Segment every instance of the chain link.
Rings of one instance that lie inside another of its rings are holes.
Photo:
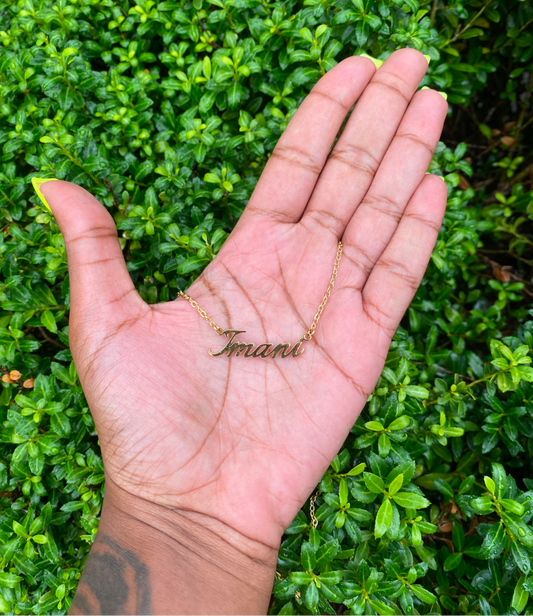
[[[307,333],[303,336],[303,340],[309,341],[314,334],[321,316],[334,286],[337,276],[342,254],[343,246],[341,241],[338,242],[338,247],[331,278],[324,296],[311,325]]]
[[[218,326],[211,317],[209,317],[205,311],[198,305],[198,303],[185,293],[179,290],[178,295],[183,297],[197,310],[201,317],[205,319],[210,326],[215,330],[218,335],[221,335],[225,331],[224,328]]]
[[[320,494],[320,491],[317,491],[310,499],[310,515],[312,526],[316,529],[318,526],[318,521],[315,514],[315,506],[316,500]],[[276,576],[279,582],[283,581],[285,579],[280,572],[276,570]],[[297,599],[301,599],[301,594],[298,589],[294,594]]]
[[[316,500],[320,493],[318,490],[311,498],[310,501],[310,515],[312,526],[316,529],[318,526],[318,521],[315,514],[315,506]]]
[[[315,333],[318,323],[333,289],[337,277],[343,249],[342,241],[339,241],[335,260],[332,275],[324,296],[320,304],[310,327],[306,333],[301,340],[309,341]],[[206,312],[199,306],[197,302],[188,295],[182,291],[178,291],[178,296],[185,298],[200,315],[215,331],[219,335],[223,334],[225,330],[216,324],[212,318],[208,316]]]

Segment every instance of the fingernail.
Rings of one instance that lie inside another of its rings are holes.
[[[47,178],[45,179],[34,177],[31,180],[34,188],[38,196],[42,202],[48,209],[52,214],[52,211],[50,207],[40,189],[40,186],[44,183],[50,181],[57,180],[57,178]]]
[[[427,86],[424,86],[420,89],[422,90],[426,90],[431,89]]]
[[[359,55],[361,55],[361,57],[365,57],[369,59],[375,64],[377,70],[383,63],[384,62],[371,56],[367,54],[364,53]]]
[[[443,96],[444,99],[447,100],[447,94],[445,92],[439,91],[438,93]]]
[[[426,59],[428,63],[428,66],[431,60],[430,56],[425,54],[423,54]]]

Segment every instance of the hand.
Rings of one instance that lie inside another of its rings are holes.
[[[345,246],[335,287],[312,340],[304,343],[303,356],[283,358],[210,357],[208,349],[221,350],[228,338],[217,335],[185,299],[148,306],[136,292],[126,268],[112,218],[102,205],[81,187],[64,182],[48,182],[41,189],[50,204],[66,241],[71,285],[70,339],[73,357],[98,430],[107,480],[124,492],[171,510],[197,512],[237,537],[240,546],[255,542],[277,550],[283,530],[289,525],[343,443],[379,377],[393,335],[424,274],[444,213],[447,191],[443,179],[425,174],[439,138],[447,109],[445,99],[432,89],[415,92],[428,66],[423,54],[406,48],[392,54],[378,71],[368,58],[352,57],[343,61],[322,78],[298,110],[272,154],[245,211],[220,252],[187,292],[223,328],[247,331],[238,338],[247,342],[297,342],[309,328],[330,279],[339,238]],[[359,100],[331,154],[330,149],[349,109]]]

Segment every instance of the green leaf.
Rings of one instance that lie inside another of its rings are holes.
[[[28,535],[27,531],[24,526],[19,523],[18,521],[14,520],[13,523],[13,529],[17,536],[24,538],[26,538]]]
[[[454,491],[451,487],[448,482],[441,478],[436,478],[434,481],[434,485],[436,489],[448,498],[453,500],[455,495],[454,496]]]
[[[521,516],[525,513],[525,506],[520,503],[514,500],[510,499],[500,499],[500,503],[504,508],[505,510],[510,512],[516,515]]]
[[[26,557],[19,553],[14,553],[12,561],[15,567],[24,575],[35,575],[38,570],[36,566]]]
[[[432,604],[437,601],[437,597],[432,593],[426,589],[422,586],[417,584],[412,584],[410,587],[412,591],[417,597],[419,599],[425,603]]]
[[[385,485],[382,479],[377,475],[370,473],[365,472],[363,476],[364,481],[366,486],[368,490],[376,494],[381,493],[385,490]]]
[[[511,552],[515,562],[519,569],[525,574],[528,575],[531,569],[531,564],[529,555],[526,549],[516,542],[514,540],[511,544]]]
[[[370,599],[368,602],[377,613],[382,616],[392,616],[398,613],[396,608],[388,606],[384,602],[374,599]]]
[[[50,310],[44,310],[41,316],[41,324],[52,333],[57,333],[58,330],[55,318],[53,314]]]
[[[507,486],[507,477],[504,468],[501,464],[492,462],[492,474],[495,485],[495,496],[498,498],[502,498],[506,492]]]
[[[350,470],[347,474],[349,476],[356,476],[362,473],[366,467],[366,463],[361,463],[355,467]]]
[[[513,594],[511,606],[520,614],[523,611],[527,604],[529,599],[529,593],[524,587],[524,583],[526,579],[526,575],[522,575],[519,579],[515,587]]]
[[[426,399],[430,396],[428,390],[422,387],[418,386],[412,386],[410,385],[403,388],[403,389],[407,395],[416,398],[422,399]]]
[[[320,582],[331,585],[335,585],[340,583],[343,579],[343,575],[341,571],[332,571],[330,572],[325,572],[320,574],[319,578]]]
[[[431,504],[430,501],[420,495],[408,492],[399,492],[392,497],[395,502],[399,505],[406,508],[419,509],[428,507]]]
[[[339,485],[339,498],[341,507],[343,507],[348,503],[349,493],[348,486],[345,480],[341,478]]]
[[[301,585],[310,584],[313,580],[313,575],[306,572],[297,571],[291,573],[290,576],[291,580],[295,583]]]
[[[444,563],[444,571],[451,571],[457,568],[461,563],[463,559],[463,555],[462,552],[458,552],[451,554],[447,557]]]
[[[313,610],[317,607],[318,603],[319,595],[318,589],[314,582],[313,582],[308,585],[305,594],[305,603],[308,609]]]
[[[482,551],[486,558],[493,559],[498,557],[502,552],[505,546],[505,528],[501,521],[492,525],[485,537],[482,546]]]
[[[374,533],[376,538],[383,536],[388,529],[392,522],[393,512],[392,504],[388,498],[384,498],[384,499],[377,513],[376,518],[375,525],[375,529]]]
[[[387,429],[391,431],[400,430],[407,428],[411,423],[411,419],[408,415],[404,415],[399,417],[393,421],[389,424]]]
[[[388,489],[389,493],[391,496],[395,494],[399,491],[403,484],[404,478],[403,474],[400,473],[391,483]]]
[[[320,569],[331,562],[339,551],[340,547],[338,541],[332,540],[327,542],[320,546],[316,553],[316,568]]]
[[[17,584],[24,579],[20,576],[9,573],[4,572],[0,572],[0,587],[9,588],[15,588]]]
[[[316,565],[316,558],[315,551],[312,547],[309,542],[303,542],[301,550],[301,562],[304,569],[309,572],[312,572]]]
[[[204,257],[195,256],[191,256],[181,263],[178,267],[178,272],[180,275],[184,275],[194,271],[207,264],[210,261]]]
[[[496,491],[496,486],[494,481],[490,477],[486,476],[484,478],[484,482],[486,486],[490,493],[494,495]]]

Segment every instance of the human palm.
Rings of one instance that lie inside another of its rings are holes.
[[[290,523],[342,444],[380,375],[391,338],[423,275],[442,220],[446,197],[446,185],[438,178],[425,174],[439,138],[447,107],[443,97],[431,90],[414,93],[428,65],[423,55],[412,49],[395,52],[377,72],[369,59],[353,57],[341,62],[318,83],[296,114],[275,149],[241,219],[216,258],[187,292],[220,327],[245,331],[236,340],[256,343],[296,343],[307,332],[330,280],[339,239],[345,245],[335,287],[312,340],[303,343],[304,353],[297,357],[210,356],[226,344],[184,298],[149,306],[137,294],[125,267],[113,221],[103,206],[81,188],[63,181],[42,185],[65,237],[70,269],[72,301],[70,334],[73,356],[98,430],[107,478],[125,490],[161,505],[204,513],[247,537],[276,547],[283,529]],[[331,153],[335,137],[356,98],[358,103]]]

